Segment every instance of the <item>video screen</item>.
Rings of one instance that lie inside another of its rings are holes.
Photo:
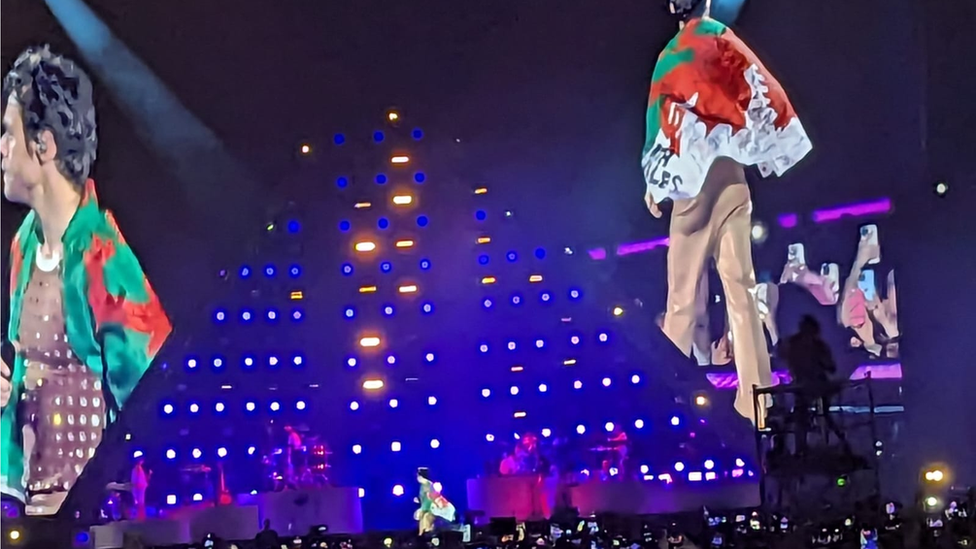
[[[170,333],[171,325],[132,248],[126,242],[113,215],[99,204],[91,174],[97,141],[91,81],[77,65],[45,48],[32,48],[18,58],[3,82],[3,188],[6,201],[30,209],[17,229],[3,236],[10,241],[9,292],[4,313],[10,317],[3,344],[2,381],[2,493],[20,501],[29,515],[55,515],[103,441],[106,427],[115,420]],[[146,474],[138,458],[127,491],[137,499],[145,497]]]

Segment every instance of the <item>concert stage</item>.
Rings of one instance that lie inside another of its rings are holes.
[[[755,476],[709,481],[672,483],[660,480],[626,480],[602,482],[594,481],[580,483],[574,486],[560,487],[554,479],[542,479],[532,476],[516,476],[469,479],[467,485],[469,511],[483,513],[486,518],[514,517],[519,521],[550,518],[557,507],[576,507],[582,515],[608,513],[635,515],[665,514],[697,510],[703,507],[733,509],[759,506],[760,501],[758,480]]]
[[[328,525],[330,533],[359,534],[363,532],[363,521],[358,488],[325,487],[317,489],[240,495],[234,504],[221,506],[190,506],[168,511],[161,517],[138,522],[122,521],[91,527],[92,548],[105,549],[122,547],[124,534],[129,533],[137,534],[147,545],[174,545],[198,542],[210,532],[223,539],[239,540],[252,539],[260,529],[265,520],[270,520],[273,528],[282,536],[308,534],[311,528],[320,525]]]

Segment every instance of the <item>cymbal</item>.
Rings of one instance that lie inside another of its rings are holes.
[[[188,465],[181,468],[180,470],[184,472],[202,472],[206,473],[211,471],[210,467],[204,464],[191,464],[193,465]]]

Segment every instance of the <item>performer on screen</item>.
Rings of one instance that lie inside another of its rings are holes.
[[[751,253],[751,198],[743,167],[757,165],[762,175],[782,174],[811,151],[811,144],[784,91],[755,55],[728,27],[709,17],[710,0],[669,0],[671,11],[681,19],[679,31],[661,53],[653,73],[646,119],[647,130],[642,162],[646,185],[645,203],[654,217],[661,217],[660,203],[670,199],[673,203],[668,260],[668,295],[663,330],[686,356],[691,355],[696,318],[696,296],[709,260],[714,260],[724,288],[739,386],[734,408],[743,416],[761,422],[765,412],[754,418],[751,388],[771,385],[770,363],[754,293],[756,284]]]
[[[417,470],[417,479],[420,486],[419,496],[413,500],[421,506],[415,513],[415,518],[418,522],[418,532],[421,536],[434,530],[435,519],[440,518],[449,522],[454,522],[456,512],[455,508],[435,487],[428,468],[422,467]]]
[[[11,246],[10,316],[6,349],[13,351],[3,357],[2,416],[0,420],[0,484],[3,494],[26,502],[28,514],[55,513],[98,446],[106,423],[114,420],[172,329],[135,256],[120,233],[112,214],[99,207],[90,173],[96,154],[97,136],[91,81],[77,65],[44,47],[26,50],[3,80],[3,115],[2,154],[4,193],[8,200],[28,206],[30,211],[15,235]]]

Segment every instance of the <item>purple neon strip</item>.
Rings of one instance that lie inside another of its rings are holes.
[[[796,213],[789,214],[783,214],[778,217],[778,221],[779,225],[783,228],[794,228],[798,225],[799,217]]]
[[[706,378],[716,389],[727,390],[736,389],[738,385],[737,373],[733,372],[712,372],[706,374]],[[790,383],[791,379],[790,374],[785,371],[772,371],[774,385]]]
[[[902,368],[900,363],[893,364],[872,364],[859,366],[850,376],[850,380],[861,380],[866,378],[869,372],[872,379],[902,379]],[[737,389],[738,381],[736,372],[712,372],[706,374],[706,378],[716,389],[725,390]],[[774,384],[789,383],[792,379],[787,371],[773,371]]]
[[[877,200],[820,210],[815,210],[812,215],[813,220],[817,223],[823,223],[837,220],[845,216],[857,217],[875,214],[887,213],[891,211],[892,205],[890,198],[882,198]]]
[[[668,247],[670,238],[666,237],[656,239],[618,245],[616,252],[617,256],[621,256],[649,251],[659,247]]]
[[[587,251],[592,260],[603,260],[607,258],[607,253],[605,248],[598,248]]]
[[[865,379],[870,372],[871,379],[902,379],[902,370],[900,362],[892,364],[875,364],[863,365],[859,367],[851,374],[850,379],[855,380]]]

